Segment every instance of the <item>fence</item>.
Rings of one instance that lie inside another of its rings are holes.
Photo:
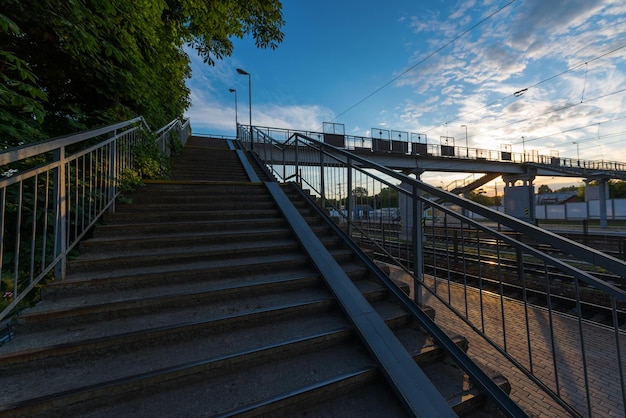
[[[139,141],[141,131],[151,132],[143,118],[139,117],[129,121],[64,137],[7,150],[0,154],[0,165],[3,169],[0,185],[0,321],[6,319],[43,279],[61,279],[65,276],[66,259],[80,240],[106,211],[113,211],[123,173],[134,165],[133,146]],[[190,127],[189,121],[174,120],[155,133],[157,144],[164,154],[169,155],[172,141],[186,142]]]
[[[623,347],[626,337],[620,328],[626,321],[626,292],[597,277],[594,272],[600,269],[613,274],[617,281],[626,276],[626,263],[600,252],[580,245],[557,235],[383,167],[364,158],[301,133],[281,133],[276,141],[267,129],[255,129],[253,149],[279,181],[295,181],[310,193],[318,204],[337,219],[347,232],[364,247],[372,249],[378,260],[395,265],[414,278],[415,300],[419,304],[426,298],[434,298],[445,305],[520,371],[574,416],[592,416],[596,413],[626,414]],[[600,339],[590,320],[602,315],[601,328],[606,335]],[[495,222],[494,228],[476,221],[465,215],[473,213]],[[521,237],[529,237],[542,245],[541,251],[521,241]],[[240,139],[251,147],[249,132],[240,128]],[[551,255],[550,248],[569,255],[565,259]],[[564,338],[569,348],[563,351]],[[498,232],[511,229],[514,234]],[[399,208],[397,217],[391,208]]]

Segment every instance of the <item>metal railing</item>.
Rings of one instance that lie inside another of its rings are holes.
[[[265,129],[254,129],[254,150],[278,180],[298,182],[361,246],[374,250],[377,259],[396,266],[413,277],[415,302],[443,304],[510,362],[513,366],[574,416],[591,416],[609,413],[620,417],[626,414],[626,396],[623,346],[626,342],[626,336],[621,329],[626,323],[626,293],[618,287],[626,276],[626,263],[600,252],[389,169],[357,155],[297,132],[275,141]],[[491,221],[488,225],[464,216],[472,211]],[[600,271],[613,274],[616,282],[612,284],[595,276]],[[240,139],[249,144],[249,130],[244,127],[240,132]]]
[[[552,155],[540,154],[538,150],[526,150],[522,152],[515,152],[458,146],[428,143],[426,135],[422,135],[424,142],[402,141],[361,136],[347,135],[340,135],[343,143],[342,148],[349,151],[383,152],[391,154],[416,155],[428,157],[443,157],[452,159],[485,161],[520,164],[524,163],[570,171],[579,175],[585,174],[591,171],[604,171],[619,177],[626,174],[626,163],[615,161],[593,160],[584,160],[577,158],[565,158]],[[261,132],[278,142],[283,143],[296,134],[302,135],[323,142],[325,137],[324,133],[312,131],[285,129],[269,127],[255,127],[256,131]],[[240,126],[246,129],[246,124]],[[250,136],[249,132],[246,137]]]
[[[29,293],[44,279],[61,279],[65,276],[66,260],[79,241],[106,211],[113,211],[123,173],[134,165],[133,147],[140,139],[140,131],[152,132],[142,117],[138,117],[129,121],[68,136],[10,149],[0,153],[1,178],[0,183],[0,322],[12,313]],[[189,121],[174,120],[155,132],[156,142],[163,153],[169,156],[173,141],[185,142],[190,132]]]

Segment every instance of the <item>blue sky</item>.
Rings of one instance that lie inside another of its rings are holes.
[[[192,92],[192,106],[187,112],[195,132],[234,136],[235,114],[233,88],[237,90],[239,122],[248,123],[248,78],[235,73],[239,66],[252,74],[252,121],[254,125],[320,131],[325,121],[344,124],[346,134],[368,136],[373,128],[428,134],[428,142],[438,144],[441,136],[455,137],[456,145],[465,146],[465,124],[470,147],[497,150],[509,145],[516,152],[535,150],[544,155],[555,153],[565,158],[576,158],[577,148],[581,159],[626,161],[626,3],[622,0],[501,0],[419,1],[410,0],[312,1],[284,0],[283,7],[285,39],[276,50],[257,49],[250,38],[235,41],[234,53],[211,68],[191,53],[193,76],[187,83]],[[435,184],[464,176],[447,174],[430,177]],[[559,180],[564,186],[578,181]]]

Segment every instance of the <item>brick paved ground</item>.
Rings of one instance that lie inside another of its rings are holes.
[[[483,293],[482,303],[484,315],[481,319],[481,302],[478,291],[468,290],[467,295],[468,317],[480,329],[483,322],[485,331],[496,343],[503,345],[506,337],[507,351],[526,367],[530,369],[531,357],[534,374],[550,387],[556,389],[555,376],[557,376],[561,394],[572,406],[584,416],[589,416],[578,325],[575,319],[558,314],[552,316],[555,339],[553,356],[550,340],[550,318],[546,309],[528,307],[528,334],[526,326],[524,304],[517,301],[503,300],[505,319],[503,328],[501,301],[497,295]],[[435,298],[425,296],[425,304],[435,307],[437,323],[449,332],[464,335],[470,342],[469,355],[475,360],[499,371],[512,383],[511,397],[531,415],[543,417],[569,416],[569,414],[482,338]],[[622,399],[621,387],[616,351],[615,333],[605,328],[585,323],[583,329],[591,404],[591,417],[622,417],[626,415]],[[449,293],[453,306],[465,314],[465,295],[461,286],[452,284],[450,293],[446,284],[438,286],[438,293],[447,300]],[[626,334],[620,333],[620,343],[622,350],[622,364],[626,366]],[[555,374],[554,357],[558,365]],[[530,334],[530,348],[526,336]]]

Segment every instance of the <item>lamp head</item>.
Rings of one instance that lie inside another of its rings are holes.
[[[236,92],[236,89],[229,88],[229,92],[234,93],[232,92]]]
[[[242,75],[250,75],[249,73],[244,70],[240,68],[238,68],[236,69],[237,73],[238,73]]]

